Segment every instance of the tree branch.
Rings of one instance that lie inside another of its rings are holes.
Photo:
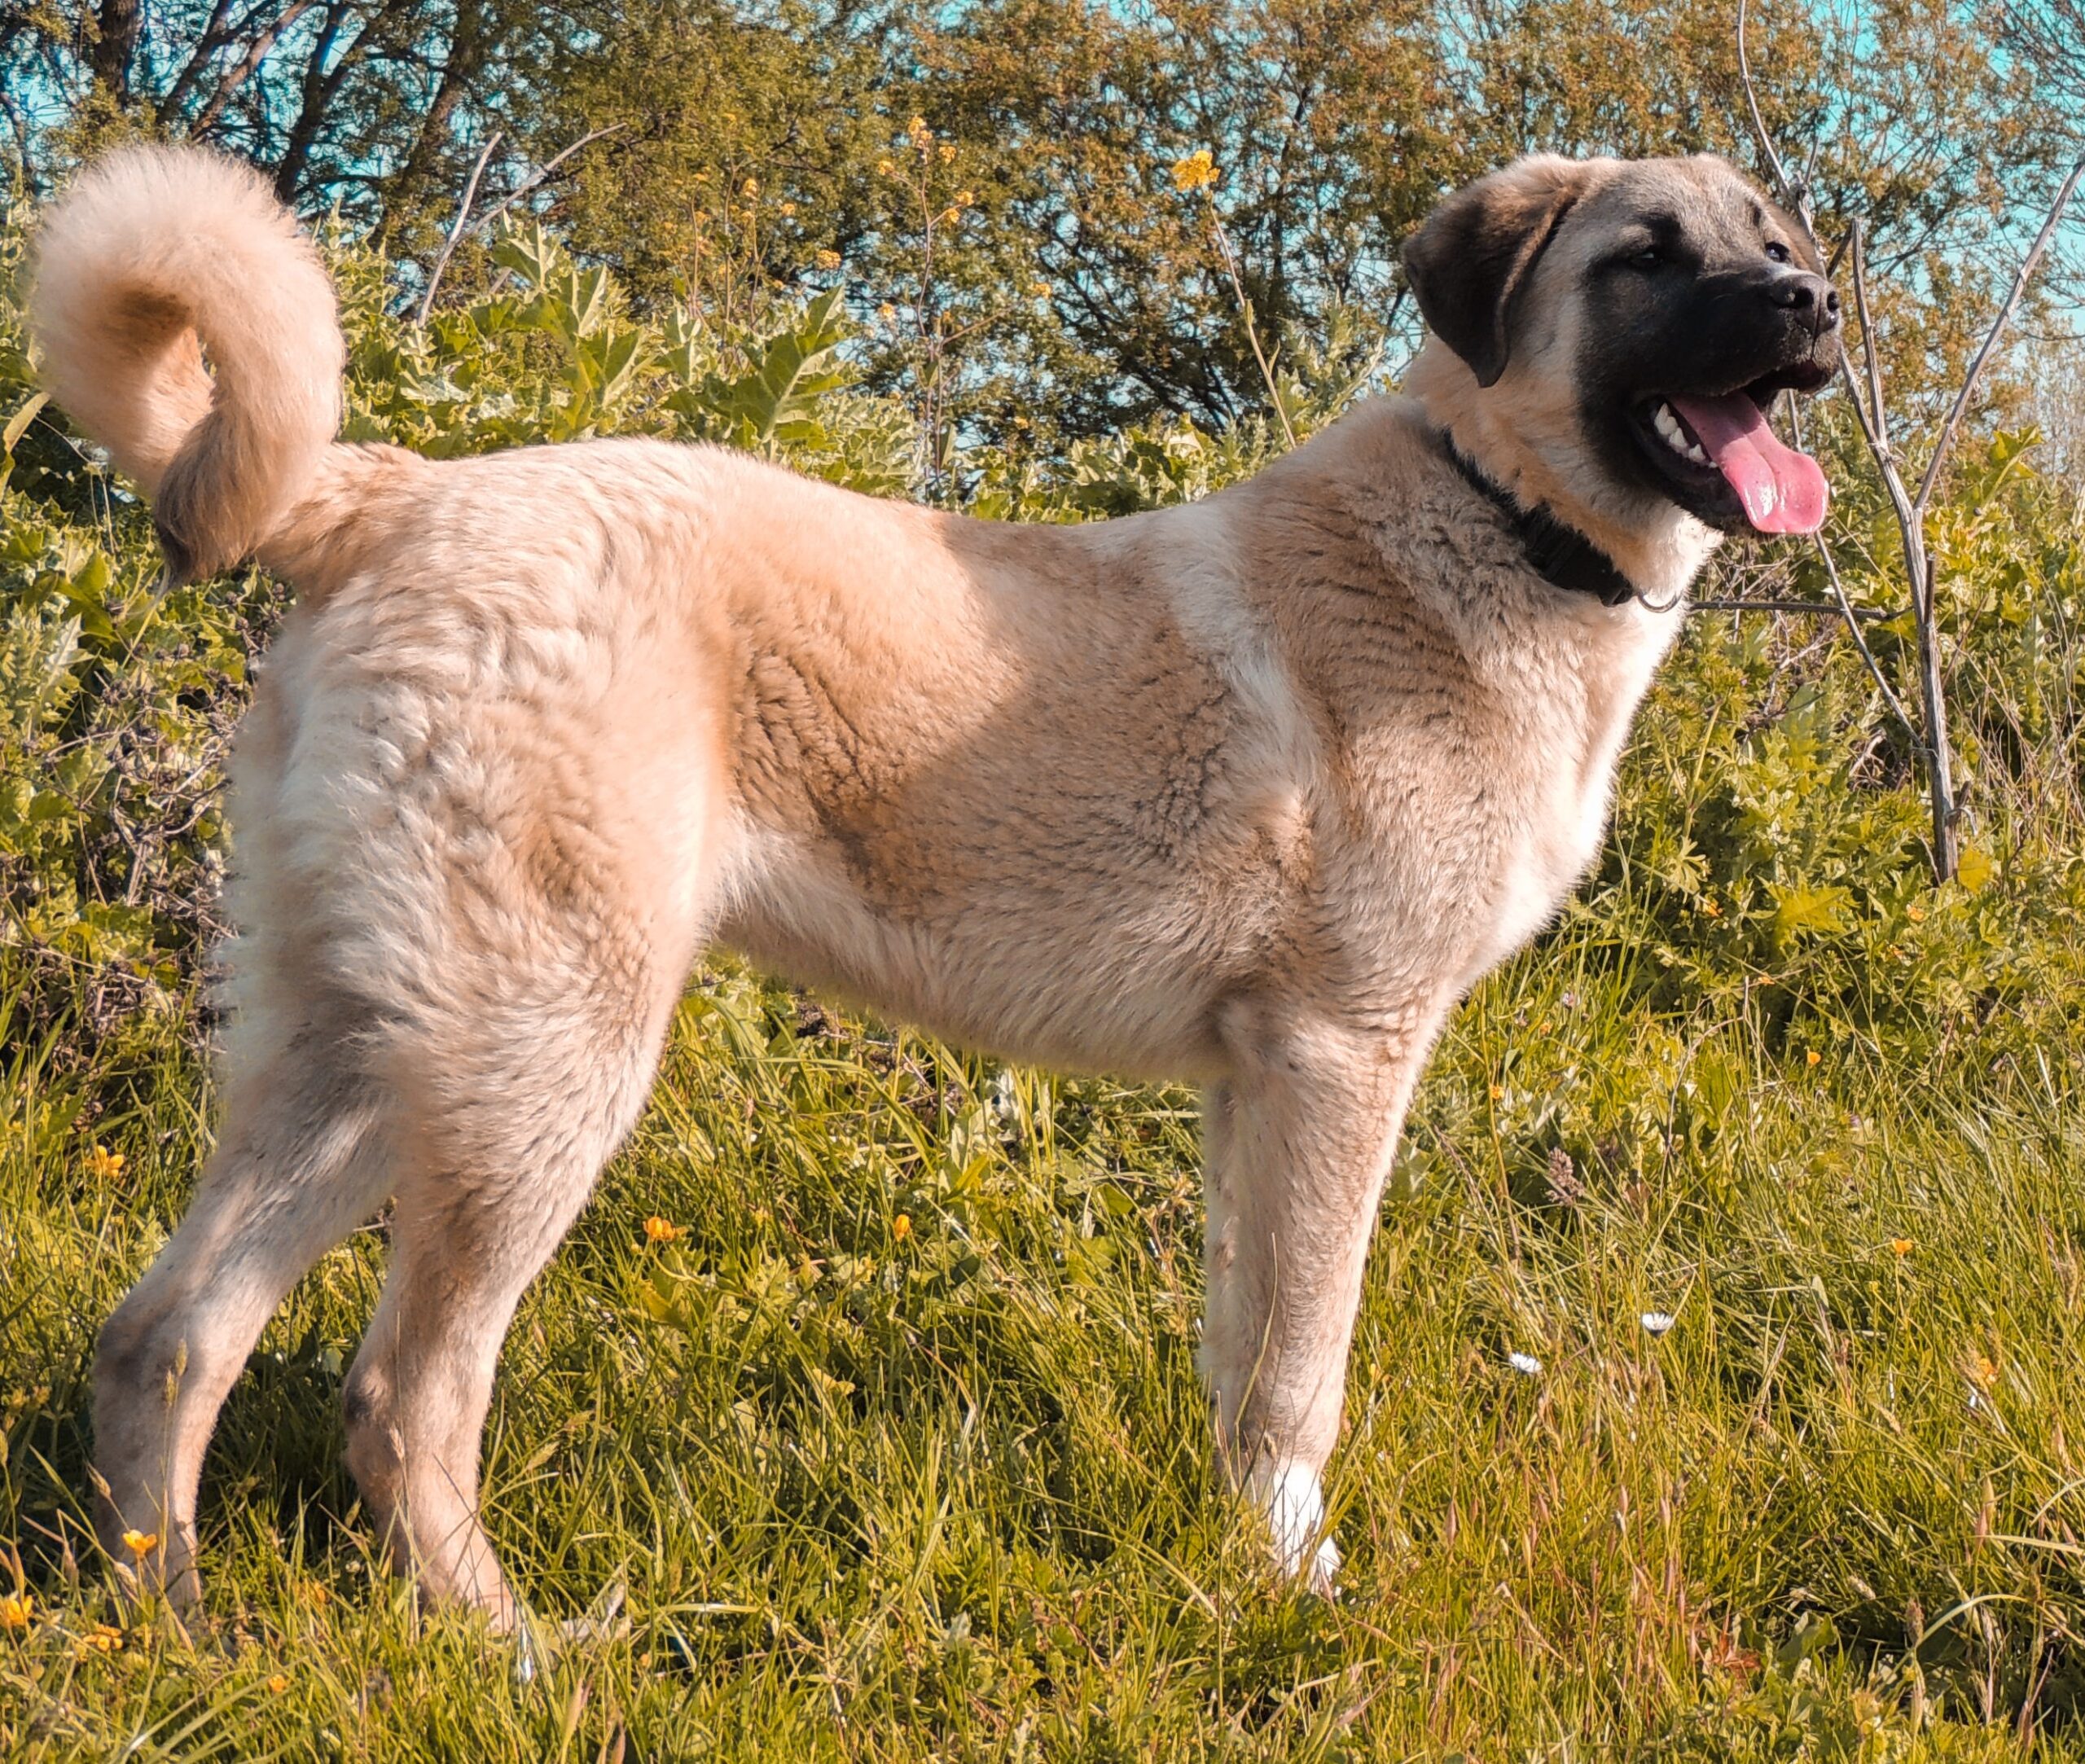
[[[455,221],[430,272],[413,321],[416,326],[426,325],[441,276],[464,232],[480,180],[487,164],[503,137],[501,131],[494,130],[481,152],[464,188]]]
[[[274,20],[249,42],[245,54],[222,75],[187,131],[191,138],[198,138],[214,125],[231,99],[252,75],[285,31],[310,9],[315,0],[292,0]],[[259,16],[259,7],[249,17],[249,24]]]
[[[2009,292],[1969,369],[1941,430],[1915,500],[1915,506],[1922,512],[1928,505],[1956,429],[1984,369],[2022,295],[2085,169],[2085,159],[2081,159],[2070,170],[2019,269]]]

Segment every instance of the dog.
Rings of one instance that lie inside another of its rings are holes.
[[[1338,1561],[1323,1500],[1369,1236],[1405,1108],[1446,1012],[1480,976],[1544,927],[1596,856],[1621,748],[1697,572],[1725,532],[1814,530],[1827,506],[1822,472],[1768,426],[1776,394],[1815,391],[1837,366],[1839,309],[1805,231],[1720,160],[1521,160],[1446,198],[1408,243],[1403,265],[1429,333],[1399,395],[1372,398],[1249,480],[1196,504],[1086,525],[1005,525],[862,497],[725,450],[625,438],[445,461],[336,440],[345,352],[320,258],[252,173],[195,149],[120,151],[81,176],[42,227],[32,314],[50,391],[150,496],[169,573],[190,577],[253,559],[296,590],[235,745],[223,1129],[181,1227],[99,1336],[94,1420],[104,1540],[151,1533],[132,1586],[195,1600],[198,1473],[216,1414],[263,1326],[296,1279],[388,1196],[395,1201],[388,1278],[345,1385],[347,1459],[396,1567],[430,1598],[520,1617],[476,1512],[480,1439],[510,1316],[641,1111],[685,976],[708,944],[1006,1059],[1203,1086],[1208,1296],[1202,1352],[1222,1462],[1265,1520],[1280,1567],[1328,1592]]]

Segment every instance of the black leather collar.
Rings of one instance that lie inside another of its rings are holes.
[[[1443,430],[1441,437],[1449,458],[1470,485],[1497,510],[1521,545],[1529,566],[1555,587],[1566,591],[1593,595],[1604,606],[1618,607],[1637,597],[1637,590],[1610,558],[1584,535],[1556,518],[1545,507],[1525,510],[1508,491],[1494,483],[1457,447],[1451,436]]]

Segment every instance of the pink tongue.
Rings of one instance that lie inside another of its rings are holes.
[[[1823,472],[1813,459],[1784,445],[1774,433],[1765,416],[1749,395],[1740,393],[1718,398],[1670,397],[1669,402],[1684,419],[1739,496],[1754,527],[1767,533],[1811,533],[1822,525],[1829,493]]]

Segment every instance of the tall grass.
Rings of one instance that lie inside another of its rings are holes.
[[[325,1258],[272,1323],[226,1409],[203,1484],[206,1613],[121,1615],[89,1538],[88,1376],[94,1331],[178,1218],[214,1118],[193,973],[222,849],[208,790],[270,593],[253,579],[156,603],[145,521],[42,416],[0,497],[0,1753],[10,1757],[1601,1758],[1793,1759],[2085,1756],[2085,1474],[2066,1430],[2085,1393],[2085,1153],[2076,1023],[2085,1001],[2085,836],[2078,709],[2085,573],[2071,513],[2027,474],[2021,437],[1989,441],[1935,522],[1980,865],[1932,889],[1906,752],[1845,649],[1821,628],[1700,617],[1637,735],[1602,867],[1560,925],[1463,1006],[1424,1085],[1376,1235],[1331,1494],[1348,1564],[1338,1604],[1301,1599],[1268,1578],[1258,1534],[1216,1477],[1196,1360],[1201,1218],[1193,1097],[998,1067],[713,965],[691,984],[651,1110],[516,1322],[487,1437],[488,1524],[520,1588],[546,1620],[579,1617],[626,1586],[623,1623],[520,1676],[513,1648],[389,1584],[340,1460],[340,1384],[381,1279],[382,1218]],[[357,428],[453,454],[550,428],[802,438],[800,463],[884,490],[903,483],[903,423],[843,384],[827,311],[726,341],[644,328],[537,233],[506,244],[516,287],[416,332],[384,317],[377,269],[347,257]],[[1202,494],[1264,458],[1270,437],[1163,430],[970,480],[972,504],[999,516],[1069,520]],[[1833,538],[1859,595],[1886,602],[1873,488],[1846,480]],[[0,296],[0,392],[27,370]],[[817,363],[779,400],[762,363]],[[1894,668],[1910,634],[1881,622],[1872,640]]]
[[[731,971],[705,975],[684,1007],[654,1108],[515,1327],[488,1442],[490,1529],[539,1612],[574,1616],[612,1583],[630,1588],[628,1632],[576,1647],[532,1684],[469,1619],[421,1615],[372,1571],[375,1543],[338,1466],[340,1378],[380,1277],[382,1221],[336,1251],[296,1292],[227,1407],[205,1481],[210,1617],[184,1634],[163,1617],[122,1630],[86,1538],[84,1401],[91,1330],[174,1220],[206,1137],[202,1075],[172,1039],[80,1133],[55,1032],[11,1054],[0,1202],[7,1248],[0,1530],[17,1539],[31,1619],[0,1638],[0,1718],[14,1756],[633,1756],[998,1757],[1806,1756],[2014,1756],[2026,1733],[2072,1750],[2085,1512],[2066,1420],[2085,1411],[2085,1161],[2069,1048],[1898,1069],[1850,1042],[1771,1055],[1744,1016],[1707,1028],[1654,1087],[1670,1128],[1640,1174],[1552,1153],[1529,1181],[1545,1101],[1615,1073],[1645,1083],[1648,1024],[1605,930],[1578,923],[1515,963],[1464,1007],[1426,1084],[1378,1236],[1354,1355],[1352,1423],[1331,1477],[1349,1567],[1340,1604],[1301,1601],[1266,1581],[1252,1529],[1214,1479],[1194,1358],[1200,1231],[1190,1097],[1001,1069],[828,1013]],[[1737,1099],[1708,1117],[1692,1108],[1695,1068],[1712,1045],[1745,1068]]]

